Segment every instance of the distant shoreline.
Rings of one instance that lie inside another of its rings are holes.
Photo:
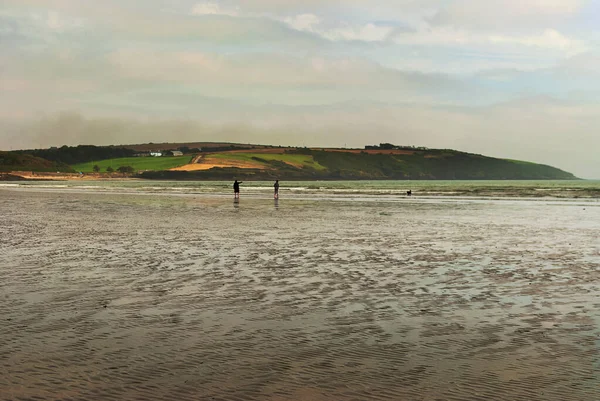
[[[139,179],[138,177],[124,176],[121,174],[95,173],[86,173],[82,174],[74,173],[66,173],[36,172],[12,171],[10,172],[0,172],[0,181],[76,181],[109,180],[113,180],[117,181],[122,180],[132,180]]]
[[[135,178],[161,180],[272,180],[279,179],[288,181],[303,180],[530,180],[579,179],[573,174],[552,166],[523,161],[491,157],[448,149],[436,149],[405,147],[388,144],[367,146],[363,149],[289,148],[245,146],[245,149],[233,146],[221,148],[167,150],[171,155],[136,153],[133,149],[84,146],[14,152],[0,152],[0,170],[29,179],[60,180],[102,179],[130,179]]]
[[[536,200],[575,200],[600,202],[600,181],[590,180],[400,180],[320,180],[290,181],[284,180],[280,189],[282,200],[298,200],[315,199],[395,201],[402,200],[420,202],[436,199],[463,199],[478,200],[491,199]],[[0,192],[5,190],[46,191],[72,191],[86,193],[136,194],[170,196],[208,196],[229,197],[232,193],[232,181],[226,180],[182,181],[159,181],[131,178],[77,179],[54,176],[50,179],[25,179],[21,177],[16,180],[0,182]],[[241,190],[243,198],[273,198],[273,181],[245,180]],[[412,196],[407,195],[410,189]],[[593,206],[600,206],[597,202]]]
[[[13,181],[17,182],[34,181],[171,181],[175,182],[196,181],[228,181],[236,178],[227,179],[222,177],[159,178],[138,176],[124,176],[120,174],[114,174],[110,175],[101,173],[97,174],[83,173],[85,174],[66,173],[28,172],[29,173],[17,172],[4,172],[0,174],[0,181]],[[290,182],[315,181],[392,181],[454,181],[458,182],[463,181],[496,181],[500,182],[507,181],[596,181],[579,178],[569,179],[502,179],[430,179],[426,178],[420,179],[361,178],[328,178],[324,177],[314,178],[290,178],[280,177],[280,179]],[[258,177],[254,178],[244,177],[240,178],[246,181],[269,181],[278,179],[273,177]]]

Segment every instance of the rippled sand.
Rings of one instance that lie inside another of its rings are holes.
[[[0,189],[0,400],[34,399],[113,400],[139,399],[222,400],[600,400],[600,204],[560,204],[520,201],[445,201],[421,203],[419,199],[404,202],[301,200],[243,199],[236,205],[229,196],[167,196]]]

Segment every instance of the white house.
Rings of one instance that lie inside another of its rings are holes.
[[[183,152],[175,150],[176,151],[171,151],[172,155],[175,156],[183,156]]]

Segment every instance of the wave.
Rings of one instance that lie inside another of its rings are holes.
[[[291,182],[287,187],[283,182],[280,190],[281,196],[294,197],[312,196],[323,197],[346,197],[400,198],[420,199],[429,198],[469,198],[473,199],[514,198],[531,200],[542,199],[578,200],[583,199],[596,200],[600,199],[600,181],[551,181],[547,182],[529,181],[458,181],[454,182],[444,181],[348,181],[326,182]],[[21,182],[0,184],[0,188],[13,189],[104,192],[180,194],[208,194],[223,195],[228,194],[232,191],[230,182],[197,182],[163,181],[150,183],[143,181],[124,181],[119,181],[61,182]],[[270,194],[273,190],[272,184],[264,182],[250,182],[242,184],[242,192],[248,196],[260,196]],[[412,191],[412,197],[407,196],[407,190]]]

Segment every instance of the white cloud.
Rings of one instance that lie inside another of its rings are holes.
[[[411,32],[402,32],[394,36],[394,42],[398,44],[411,45],[443,45],[458,45],[477,44],[482,43],[484,38],[479,35],[476,35],[464,29],[448,28],[444,27],[438,28],[431,28],[427,27],[427,28]]]
[[[283,19],[284,22],[293,29],[300,31],[310,32],[332,41],[353,41],[376,42],[385,41],[389,36],[393,32],[394,28],[389,26],[381,26],[371,23],[360,25],[353,25],[346,22],[337,23],[337,24],[330,22],[327,26],[321,18],[313,14],[302,14]]]
[[[332,40],[364,41],[367,42],[379,42],[387,40],[389,36],[394,30],[394,28],[389,26],[379,26],[371,23],[361,26],[352,26],[348,25],[343,27],[323,32],[321,35]]]
[[[449,6],[440,8],[438,12],[431,20],[436,24],[449,25],[457,27],[502,31],[518,29],[522,30],[537,29],[558,23],[579,12],[587,1],[583,0],[459,0],[451,2]]]
[[[459,0],[444,8],[439,1],[439,12],[430,20],[412,21],[413,31],[404,31],[397,35],[393,22],[387,23],[349,21],[330,13],[324,16],[313,13],[304,13],[280,18],[277,14],[252,11],[242,12],[240,8],[232,9],[224,9],[217,3],[210,2],[195,4],[192,13],[196,15],[225,15],[241,17],[263,18],[282,22],[294,30],[311,33],[332,42],[354,41],[371,42],[385,42],[393,38],[395,43],[399,44],[423,46],[437,45],[446,46],[485,46],[506,45],[534,47],[563,52],[563,58],[585,51],[587,47],[583,40],[572,38],[554,29],[545,28],[536,30],[536,21],[543,23],[548,17],[559,18],[576,13],[584,5],[584,0],[491,0],[483,2],[479,0]],[[513,22],[525,22],[531,23],[525,32],[515,31],[511,34],[505,33]],[[366,6],[358,0],[355,5]],[[486,29],[480,30],[472,28],[480,26]],[[263,5],[275,6],[267,1]],[[500,29],[497,23],[501,23]]]
[[[515,15],[537,15],[541,14],[562,16],[574,13],[580,10],[585,3],[585,0],[502,0],[502,8],[508,13]],[[466,5],[473,6],[474,1],[472,0]]]
[[[572,55],[585,52],[587,48],[586,44],[582,41],[569,38],[557,31],[552,29],[547,29],[542,34],[529,36],[517,36],[495,35],[490,36],[489,39],[490,43],[497,44],[510,44],[536,47],[559,50],[565,53],[565,55]]]
[[[589,79],[594,76],[594,82],[600,74],[600,51],[592,51],[583,53],[570,58],[561,63],[555,70],[568,76],[575,76],[584,79]]]
[[[514,47],[532,47],[560,52],[564,58],[587,51],[588,46],[584,41],[568,37],[553,29],[548,29],[538,34],[532,35],[509,35],[491,34],[450,27],[432,27],[413,32],[403,32],[394,36],[395,43],[407,45],[436,46],[487,46],[486,52],[493,51],[495,45],[500,50],[508,45]]]
[[[406,71],[419,71],[425,74],[447,74],[451,76],[456,76],[469,77],[475,74],[479,75],[484,74],[485,79],[493,82],[501,80],[506,82],[507,84],[511,83],[512,79],[505,79],[506,71],[513,73],[527,71],[536,71],[546,68],[549,64],[548,60],[535,58],[521,59],[514,59],[509,56],[496,55],[487,58],[483,54],[476,59],[471,59],[467,62],[462,58],[439,59],[414,56],[399,60],[394,62],[391,66],[399,70]],[[515,74],[510,74],[511,78]]]
[[[63,31],[71,29],[75,29],[79,28],[83,26],[83,21],[79,19],[68,19],[56,12],[51,11],[47,13],[46,22],[47,26],[52,30],[57,31]]]
[[[229,9],[223,8],[217,3],[211,2],[204,3],[199,3],[195,5],[192,9],[191,14],[200,16],[209,15],[216,15],[239,16],[239,8],[233,8]]]
[[[317,16],[313,14],[302,14],[292,17],[288,17],[283,20],[286,23],[292,28],[296,30],[303,31],[315,32],[315,27],[321,23],[321,19]]]
[[[259,55],[227,56],[197,52],[151,52],[138,49],[123,49],[109,55],[109,61],[117,77],[135,82],[145,82],[182,84],[189,85],[201,85],[202,90],[201,94],[215,96],[227,94],[239,99],[249,98],[248,87],[254,88],[254,94],[264,91],[271,92],[265,101],[285,103],[298,100],[292,97],[286,98],[284,94],[292,90],[303,94],[305,102],[313,98],[313,102],[334,98],[339,101],[352,99],[356,90],[367,92],[378,91],[378,95],[382,96],[382,90],[403,91],[393,93],[396,99],[428,96],[431,90],[439,92],[457,84],[452,80],[438,75],[416,74],[408,74],[382,67],[377,64],[364,59],[343,57],[338,58],[317,56],[303,58],[290,56]]]

